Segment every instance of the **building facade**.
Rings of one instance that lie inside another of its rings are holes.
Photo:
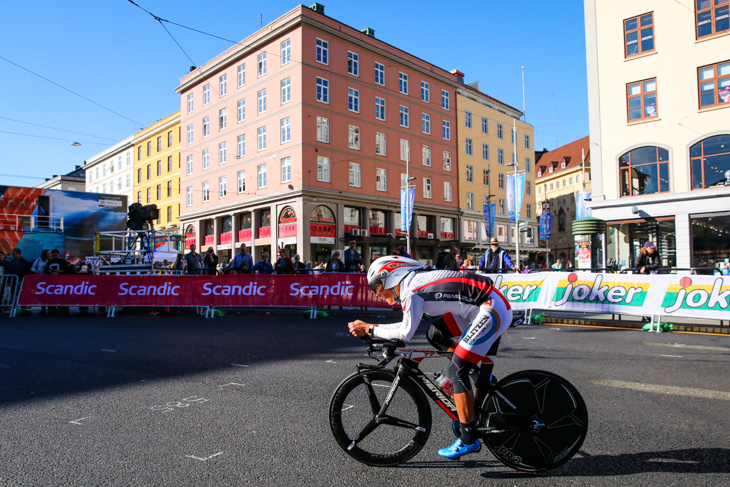
[[[155,224],[156,229],[168,231],[179,231],[180,197],[180,112],[178,111],[158,121],[137,133],[133,136],[134,156],[134,201],[143,205],[156,204],[159,212],[159,217]]]
[[[132,179],[133,169],[133,137],[131,136],[97,154],[85,161],[83,167],[85,171],[85,188],[86,192],[119,194],[127,196],[129,202],[136,201],[132,198],[134,188]]]
[[[508,176],[514,175],[516,162],[518,172],[525,173],[526,177],[521,215],[520,239],[519,244],[521,267],[535,260],[537,247],[537,226],[535,218],[534,169],[534,128],[521,120],[522,112],[483,93],[471,85],[462,85],[457,90],[459,185],[459,203],[462,214],[460,241],[464,258],[471,258],[477,266],[482,255],[489,245],[484,219],[484,205],[494,204],[495,214],[492,235],[498,238],[501,246],[511,252],[514,261],[516,248],[517,224],[508,221],[507,200],[507,190]],[[455,72],[462,81],[463,73]]]
[[[664,265],[682,269],[697,268],[709,273],[727,261],[730,256],[730,127],[730,30],[727,2],[679,0],[669,2],[657,0],[642,2],[619,0],[612,2],[584,0],[593,191],[592,202],[593,216],[606,220],[609,227],[607,257],[615,259],[621,266],[632,267],[637,252],[648,239],[656,243]]]
[[[575,264],[575,247],[572,232],[572,223],[576,218],[576,201],[579,193],[591,192],[589,137],[585,137],[541,155],[535,167],[535,190],[538,215],[547,212],[551,212],[551,226],[550,239],[539,242],[544,251],[538,260],[538,264],[551,265],[559,260],[564,268],[568,263]],[[545,251],[550,254],[546,260]]]
[[[36,186],[37,188],[61,190],[66,191],[86,191],[85,169],[82,167],[77,165],[74,170],[64,175],[55,175],[51,178],[47,178],[44,182]]]
[[[310,8],[298,6],[233,47],[182,78],[177,90],[181,96],[181,218],[188,248],[191,243],[215,247],[223,263],[235,253],[240,243],[247,243],[255,257],[266,251],[274,258],[278,248],[284,247],[301,255],[303,260],[326,261],[334,249],[344,249],[353,238],[367,265],[371,259],[391,253],[407,240],[401,228],[400,191],[408,185],[416,190],[410,238],[411,252],[416,259],[431,260],[457,240],[459,215],[456,128],[456,76],[375,38],[373,29],[356,30],[324,15],[324,7],[316,3]]]

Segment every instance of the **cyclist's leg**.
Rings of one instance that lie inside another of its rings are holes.
[[[454,316],[450,313],[446,313],[434,322],[427,331],[427,338],[430,344],[439,350],[444,351],[453,351],[456,346],[457,342],[456,338],[461,335],[461,328]]]

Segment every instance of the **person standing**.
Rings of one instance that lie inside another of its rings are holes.
[[[334,251],[333,256],[329,259],[325,268],[325,272],[344,272],[345,268],[344,264],[340,258],[339,251]]]
[[[345,268],[347,272],[359,272],[360,266],[363,262],[361,257],[356,248],[356,243],[353,239],[350,243],[349,248],[345,250],[344,255],[344,262]]]
[[[398,250],[396,254],[397,255],[411,259],[412,259],[412,255],[408,253],[406,249],[406,246],[401,244],[400,246],[399,244]]]
[[[444,270],[458,270],[460,267],[456,259],[457,251],[456,247],[452,246],[449,253],[444,256],[440,268]]]
[[[294,273],[294,268],[293,263],[290,257],[289,250],[286,248],[280,248],[279,258],[277,260],[275,268],[277,274],[290,274]]]
[[[301,261],[299,254],[295,254],[294,256],[294,260],[293,265],[295,274],[305,274],[306,272],[306,268],[305,264]]]
[[[205,270],[204,272],[208,275],[217,275],[218,256],[215,253],[213,247],[209,247],[203,261],[203,265]]]
[[[47,264],[50,259],[50,252],[48,249],[44,249],[41,254],[40,257],[35,260],[31,267],[31,273],[36,274],[44,274],[45,268]]]
[[[71,273],[71,269],[68,263],[60,254],[59,250],[53,249],[50,254],[50,259],[45,267],[44,274],[49,275],[62,275]],[[56,313],[64,315],[69,315],[69,307],[65,306],[61,306],[59,307],[49,307],[49,313]]]
[[[269,252],[262,252],[260,259],[253,267],[253,271],[257,274],[272,274],[274,271],[273,267],[269,259]]]
[[[636,273],[643,274],[656,274],[661,264],[660,256],[653,242],[647,241],[644,246],[640,251],[636,259],[635,264]]]
[[[203,260],[201,256],[196,252],[196,248],[197,248],[195,244],[190,244],[190,252],[184,256],[184,265],[187,274],[192,275],[199,275],[201,271]]]
[[[228,268],[231,274],[246,273],[250,273],[254,267],[253,260],[251,254],[247,252],[247,247],[245,243],[241,244],[239,253],[234,257],[231,263]]]
[[[31,266],[27,259],[23,258],[21,254],[21,250],[18,248],[14,248],[11,252],[12,259],[7,264],[5,273],[18,276],[18,285],[25,276],[31,272]]]
[[[483,255],[480,261],[479,269],[489,273],[505,273],[510,270],[519,271],[518,266],[514,265],[511,260],[507,251],[501,248],[496,237],[492,237],[490,241],[490,248]]]

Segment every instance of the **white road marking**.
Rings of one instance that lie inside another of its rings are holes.
[[[634,382],[621,381],[601,379],[589,381],[594,384],[638,391],[692,397],[726,400],[730,400],[730,392],[713,390],[672,386],[650,384]]]
[[[243,364],[239,364],[233,363],[230,365],[240,367],[248,367],[250,366]]]
[[[660,355],[660,357],[669,357],[678,358],[682,358],[682,356],[678,355]]]
[[[229,386],[239,386],[243,387],[244,385],[245,384],[237,383],[227,383],[229,384],[220,385],[219,388],[221,388]]]
[[[331,360],[326,361],[326,363],[334,363],[332,364],[336,363],[333,359],[329,359]]]
[[[75,420],[69,421],[69,423],[78,425],[82,425],[81,421],[86,420],[84,419],[89,419],[92,417],[83,417]]]
[[[524,339],[529,340],[533,340],[537,337],[521,337]]]
[[[691,345],[687,345],[675,343],[676,344],[664,343],[644,342],[645,345],[666,347],[677,348],[693,349],[698,350],[706,350],[726,352],[730,352],[730,347],[717,347],[711,346]]]
[[[105,352],[115,353],[116,351],[117,350],[109,349],[103,349],[100,351]]]
[[[219,452],[217,453],[216,453],[207,457],[203,458],[193,455],[186,455],[187,458],[190,458],[198,460],[203,462],[220,455],[224,453],[225,452]]]

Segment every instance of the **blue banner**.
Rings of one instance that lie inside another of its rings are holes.
[[[538,223],[539,227],[539,240],[546,240],[545,235],[545,227],[546,213],[544,212],[540,214]]]
[[[484,203],[483,208],[483,217],[485,232],[487,239],[490,239],[492,236],[492,224],[493,214],[492,216],[490,205]]]
[[[549,240],[551,237],[551,213],[547,211],[546,215],[545,224],[545,240]]]
[[[508,175],[507,180],[507,186],[506,190],[507,196],[507,204],[509,220],[512,222],[520,220],[520,215],[522,207],[525,183],[525,174],[516,174],[516,183],[515,180],[515,175]]]
[[[401,190],[401,231],[409,232],[410,231],[415,195],[415,188]]]

